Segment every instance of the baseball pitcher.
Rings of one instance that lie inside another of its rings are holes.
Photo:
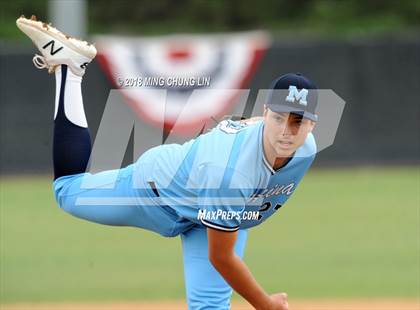
[[[313,161],[316,153],[316,144],[311,132],[317,120],[315,109],[317,104],[316,87],[310,80],[298,73],[285,74],[274,81],[271,86],[272,91],[265,104],[262,117],[242,121],[224,120],[211,130],[181,145],[175,144],[157,146],[145,152],[132,164],[124,168],[92,174],[86,171],[91,152],[91,140],[83,106],[81,85],[87,66],[96,57],[96,48],[89,43],[67,36],[51,26],[36,20],[34,16],[30,19],[20,17],[16,24],[34,43],[41,53],[33,58],[34,65],[55,74],[56,84],[53,149],[54,177],[53,188],[59,208],[76,217],[93,222],[107,225],[130,226],[150,230],[166,237],[180,236],[182,240],[186,291],[189,309],[229,309],[232,288],[258,310],[287,310],[289,306],[286,293],[268,294],[258,283],[242,259],[249,228],[261,224],[280,209],[290,197]]]

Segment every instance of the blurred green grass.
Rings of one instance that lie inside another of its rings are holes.
[[[245,259],[258,280],[270,292],[287,291],[292,298],[330,298],[395,297],[413,298],[419,295],[419,220],[419,166],[401,168],[361,168],[313,170],[304,179],[294,195],[278,214],[250,232]],[[3,177],[1,181],[0,238],[1,243],[0,296],[1,303],[26,302],[90,301],[123,301],[146,299],[183,299],[184,292],[181,245],[179,238],[167,239],[141,229],[100,226],[71,217],[55,206],[49,177],[29,176],[25,177]]]

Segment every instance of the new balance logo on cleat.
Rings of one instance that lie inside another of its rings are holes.
[[[51,45],[50,51],[50,55],[54,55],[58,52],[63,49],[63,46],[62,46],[59,48],[55,50],[54,51],[55,40],[52,40],[50,41],[41,48],[46,49],[47,47]]]
[[[53,73],[58,66],[63,65],[67,65],[72,72],[79,76],[83,76],[87,66],[94,58],[97,52],[95,47],[87,42],[75,38],[65,34],[48,24],[36,20],[35,16],[30,19],[23,17],[19,17],[16,22],[17,26],[32,40],[42,55],[35,55],[33,59],[34,66],[39,69],[47,68],[49,73]]]

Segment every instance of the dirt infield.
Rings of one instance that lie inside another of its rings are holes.
[[[290,310],[420,310],[420,300],[384,300],[376,299],[374,300],[351,300],[347,301],[343,300],[316,300],[292,301],[290,305]],[[24,304],[0,305],[0,310],[174,310],[187,309],[187,306],[182,301],[164,302],[120,303],[108,304]],[[249,310],[253,308],[242,303],[233,303],[232,310]]]

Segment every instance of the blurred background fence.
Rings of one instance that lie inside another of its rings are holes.
[[[420,37],[383,37],[371,39],[339,39],[325,38],[320,40],[291,36],[283,38],[277,37],[265,55],[250,84],[251,92],[249,99],[250,105],[254,102],[259,89],[267,88],[271,80],[280,74],[287,72],[300,71],[317,82],[319,88],[332,89],[347,102],[334,145],[321,152],[316,161],[317,165],[386,164],[411,164],[418,163],[420,156],[420,135],[419,131],[420,107]],[[0,82],[1,96],[1,173],[51,172],[51,144],[53,105],[55,93],[54,79],[33,67],[30,62],[35,48],[8,42],[2,44],[0,50],[1,78]],[[109,92],[112,86],[97,63],[93,63],[90,67],[83,88],[86,112],[94,136],[98,127]]]
[[[269,30],[273,41],[251,81],[250,105],[255,100],[258,90],[266,88],[272,79],[285,72],[299,71],[316,81],[319,88],[332,89],[347,102],[334,145],[320,153],[316,165],[389,164],[418,164],[420,149],[419,121],[420,117],[420,2],[415,0],[399,1],[388,0],[360,1],[356,0],[340,1],[311,0],[305,1],[200,1],[186,0],[124,1],[74,0],[70,1],[54,0],[19,0],[2,2],[0,31],[1,149],[1,173],[51,172],[50,150],[54,91],[54,79],[35,69],[30,62],[34,49],[15,26],[15,19],[22,14],[36,14],[41,19],[71,25],[70,34],[111,34],[153,35],[179,33],[241,31],[255,29]],[[90,68],[83,87],[87,116],[94,135],[98,126],[111,85],[96,62]],[[65,6],[71,3],[78,12],[56,11],[60,3]]]

